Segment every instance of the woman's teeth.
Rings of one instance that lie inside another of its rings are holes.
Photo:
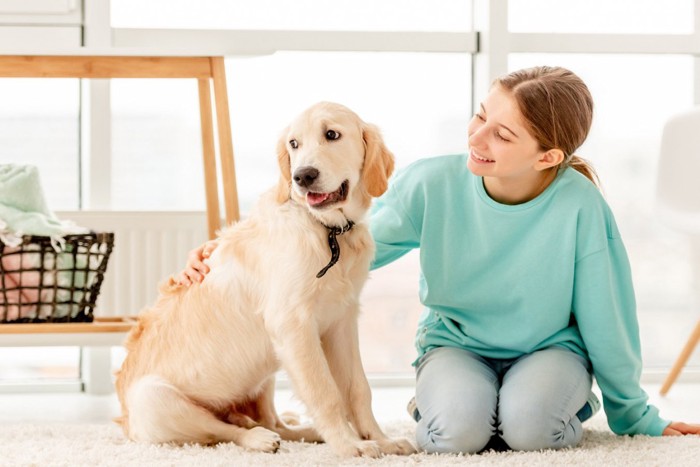
[[[487,162],[493,162],[493,160],[485,158],[480,156],[475,153],[473,153],[473,157],[480,161]]]

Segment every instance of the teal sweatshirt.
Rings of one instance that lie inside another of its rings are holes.
[[[669,422],[659,417],[657,408],[647,404],[648,397],[639,384],[642,365],[635,299],[628,258],[611,210],[595,185],[574,169],[563,170],[544,192],[531,201],[516,205],[502,205],[489,197],[481,179],[467,169],[467,155],[453,155],[420,160],[396,174],[388,190],[373,206],[370,225],[376,245],[376,256],[372,267],[377,268],[392,262],[414,248],[420,248],[420,299],[425,308],[419,323],[416,341],[419,357],[433,348],[445,346],[464,348],[487,358],[512,359],[552,346],[561,346],[588,358],[601,391],[609,426],[615,433],[660,435]]]

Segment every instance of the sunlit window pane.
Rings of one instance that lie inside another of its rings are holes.
[[[0,80],[0,163],[32,164],[38,166],[45,199],[50,209],[55,210],[77,209],[79,201],[79,79],[13,79],[7,78]]]
[[[423,308],[419,300],[418,290],[420,265],[418,250],[414,250],[398,260],[371,273],[361,296],[362,311],[359,322],[360,343],[363,366],[367,372],[386,374],[411,374],[413,370],[410,364],[416,359],[417,353],[414,345],[415,335],[418,325],[418,320]]]
[[[195,80],[173,79],[161,79],[136,80],[114,79],[112,83],[112,208],[118,210],[205,210],[201,138],[197,84]]]
[[[508,4],[508,16],[509,30],[513,32],[566,33],[627,33],[650,34],[687,34],[693,32],[693,0],[673,0],[668,2],[655,0],[569,0],[565,1],[551,0],[511,0]]]
[[[469,118],[470,98],[470,58],[459,54],[343,53],[290,53],[252,59],[227,59],[229,91],[233,118],[233,132],[241,195],[250,202],[266,187],[274,183],[278,172],[273,149],[282,130],[297,113],[318,101],[335,101],[350,107],[364,119],[379,126],[390,149],[395,153],[398,166],[403,166],[421,157],[464,150],[466,143],[466,126]]]

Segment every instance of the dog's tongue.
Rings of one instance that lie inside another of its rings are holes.
[[[316,193],[311,192],[307,193],[307,201],[309,205],[314,206],[320,204],[325,201],[330,197],[330,193]]]

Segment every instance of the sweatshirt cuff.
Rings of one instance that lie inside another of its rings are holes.
[[[657,416],[655,420],[650,423],[647,429],[647,435],[654,436],[661,436],[664,430],[671,422],[671,421],[663,419]]]

